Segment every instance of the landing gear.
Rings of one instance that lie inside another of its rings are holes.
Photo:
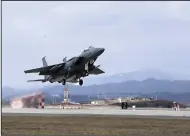
[[[48,82],[53,83],[53,81],[51,80]]]
[[[85,64],[85,76],[88,76],[89,75],[89,71],[93,65],[94,61],[95,60],[91,60]]]
[[[86,69],[85,71],[85,76],[88,76],[89,74],[89,73]]]
[[[86,63],[85,66],[85,76],[87,72],[88,74],[89,72],[88,71],[89,67],[88,69],[88,63]]]
[[[62,85],[65,85],[66,84],[66,80],[64,78],[62,81]]]
[[[92,65],[94,62],[94,60],[90,60],[89,63],[90,64]]]
[[[83,80],[81,79],[79,79],[79,85],[82,86],[83,84]]]

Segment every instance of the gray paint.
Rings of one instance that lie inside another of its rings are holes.
[[[89,76],[85,74],[87,73],[90,74],[94,74],[96,75],[104,73],[105,72],[101,70],[96,66],[94,64],[98,57],[103,53],[105,49],[103,48],[95,48],[91,46],[88,49],[84,50],[81,54],[76,57],[72,57],[72,58],[63,63],[56,64],[48,66],[48,65],[44,56],[42,59],[43,65],[43,67],[36,68],[23,71],[26,73],[39,73],[39,75],[44,75],[44,79],[30,80],[28,80],[28,82],[32,82],[39,81],[43,83],[48,81],[51,83],[57,82],[59,83],[63,83],[64,86],[66,82],[77,83],[79,79],[79,84],[81,85],[84,83],[80,83],[81,80],[82,82],[84,81],[80,78],[83,77]],[[65,60],[65,59],[66,58],[62,59]],[[87,65],[88,67],[85,66]]]

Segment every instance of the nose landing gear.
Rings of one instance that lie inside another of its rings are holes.
[[[88,77],[89,73],[86,69],[84,73],[86,77],[87,75]]]

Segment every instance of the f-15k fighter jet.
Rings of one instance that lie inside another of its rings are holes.
[[[56,64],[52,65],[48,65],[44,56],[42,59],[43,65],[43,67],[27,70],[23,71],[26,73],[39,73],[39,75],[44,75],[44,79],[30,80],[27,82],[31,82],[38,81],[45,82],[50,81],[48,82],[52,83],[56,82],[61,83],[65,86],[66,82],[74,83],[78,83],[79,81],[79,85],[83,85],[83,80],[80,78],[88,76],[90,74],[98,75],[99,74],[106,73],[100,69],[99,70],[99,66],[95,66],[94,63],[97,59],[104,51],[106,49],[102,48],[95,48],[91,46],[90,47],[82,52],[79,56],[71,58],[72,59],[67,60],[66,57],[63,59],[63,63]]]

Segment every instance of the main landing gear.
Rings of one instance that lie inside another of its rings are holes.
[[[64,78],[62,81],[62,85],[65,85],[66,84],[66,80]]]
[[[79,85],[82,86],[83,84],[83,80],[81,79],[79,79]]]
[[[51,83],[53,83],[53,80],[48,81]]]
[[[91,67],[93,65],[94,61],[95,60],[91,60],[85,64],[85,76],[88,76],[89,74],[89,67]]]

